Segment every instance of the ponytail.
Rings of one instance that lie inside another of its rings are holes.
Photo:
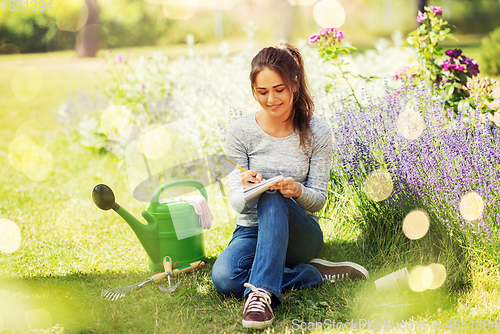
[[[310,134],[314,141],[314,136],[310,127],[310,123],[314,110],[314,104],[310,95],[305,72],[304,62],[299,50],[295,47],[287,43],[281,43],[274,47],[263,48],[252,60],[252,68],[250,76],[254,97],[256,97],[255,83],[255,79],[258,73],[266,68],[274,71],[279,74],[284,81],[286,86],[293,91],[293,108],[288,121],[291,117],[294,129],[299,132],[299,148],[302,147],[307,152],[306,146],[311,146]]]

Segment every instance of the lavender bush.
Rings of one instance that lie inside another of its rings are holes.
[[[500,151],[498,147],[500,136],[499,128],[491,128],[480,122],[474,126],[459,113],[455,122],[449,124],[443,117],[444,101],[425,86],[408,85],[396,95],[390,93],[383,99],[372,99],[370,104],[359,110],[355,108],[337,109],[338,124],[333,126],[334,140],[334,161],[331,174],[336,187],[353,187],[360,197],[360,212],[364,219],[366,238],[376,240],[401,231],[401,221],[411,209],[419,208],[425,210],[431,218],[431,226],[439,229],[439,225],[446,227],[446,234],[451,234],[463,245],[472,245],[477,242],[479,246],[499,240],[500,209]],[[375,202],[363,194],[363,184],[368,174],[375,170],[383,170],[389,173],[394,186],[392,193],[385,201]],[[464,204],[464,196],[473,192],[481,199]],[[468,204],[468,209],[478,213],[477,217],[466,216],[464,206]],[[385,221],[374,227],[372,222],[377,219]],[[480,202],[485,204],[481,213]]]

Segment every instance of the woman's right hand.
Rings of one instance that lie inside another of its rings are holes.
[[[240,183],[242,184],[243,188],[244,189],[248,188],[263,181],[262,176],[263,175],[259,174],[255,171],[251,170],[247,170],[246,172],[241,173],[240,178]]]

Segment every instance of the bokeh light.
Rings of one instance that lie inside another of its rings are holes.
[[[30,329],[45,329],[52,326],[52,317],[50,313],[47,309],[43,308],[35,309],[26,311],[25,315],[25,319],[27,324]]]
[[[167,155],[170,150],[172,145],[172,141],[167,129],[165,127],[157,125],[153,125],[146,130],[139,138],[139,143],[141,150],[147,158],[154,159],[160,159]]]
[[[78,33],[76,40],[76,48],[77,54],[81,57],[93,57],[98,50],[102,49],[106,49],[108,45],[108,40],[109,36],[107,31],[102,25],[98,24],[89,24],[82,28]]]
[[[409,275],[410,277],[409,281],[409,285],[412,290],[416,292],[421,292],[426,290],[428,286],[432,285],[433,276],[432,275],[432,271],[429,273],[425,266],[417,266],[412,269]]]
[[[484,202],[481,196],[475,192],[470,192],[462,197],[459,205],[459,209],[461,214],[463,218],[469,221],[473,221],[478,219],[482,216],[484,209]]]
[[[0,252],[7,253],[12,253],[16,251],[20,247],[21,241],[21,232],[19,227],[12,221],[4,218],[0,218]]]
[[[59,30],[68,31],[72,32],[80,30],[85,24],[88,18],[89,14],[88,7],[84,0],[64,0],[58,8],[56,14],[56,23],[59,29]]]
[[[11,43],[7,43],[0,46],[0,55],[16,54],[20,54],[21,53],[20,50],[15,44]]]
[[[101,116],[101,123],[100,125],[102,130],[110,140],[119,141],[128,138],[132,133],[134,128],[133,125],[133,119],[131,110],[125,106],[122,105],[118,106],[112,105],[103,112]]]
[[[236,3],[239,0],[206,0],[201,2],[202,5],[206,7],[215,10],[219,9],[220,10],[228,10],[234,7]]]
[[[24,135],[30,137],[38,136],[44,134],[44,125],[35,119],[31,119],[27,121],[26,121],[19,126],[17,130],[16,136],[20,137],[18,136]]]
[[[416,140],[422,133],[424,129],[424,122],[421,116],[418,112],[411,110],[405,110],[398,116],[397,123],[397,128],[400,135],[409,140]]]
[[[73,49],[76,43],[76,33],[67,31],[55,30],[53,34],[48,37],[46,45],[47,52],[53,52],[62,50]]]
[[[288,0],[289,4],[293,6],[311,6],[315,4],[317,0]]]
[[[429,285],[425,286],[429,289],[436,289],[442,286],[444,283],[446,279],[447,275],[445,267],[441,264],[435,263],[433,263],[431,264],[425,268],[424,272],[424,276],[427,277],[432,277],[432,279],[423,282]]]
[[[52,155],[45,146],[35,145],[28,150],[24,156],[22,164],[23,171],[27,177],[36,182],[40,182],[46,179],[51,172],[53,168],[53,160]]]
[[[324,28],[330,27],[334,27],[338,28],[344,24],[345,20],[345,11],[342,5],[338,2],[334,0],[321,0],[314,5],[313,12],[313,16],[315,20],[318,25]]]
[[[31,137],[24,135],[20,135],[13,140],[9,146],[8,160],[13,167],[19,171],[24,172],[23,165],[23,159],[28,153],[36,144]]]
[[[418,209],[410,212],[405,218],[403,222],[403,232],[409,239],[414,240],[419,239],[426,235],[428,231],[430,224],[429,219],[427,215],[424,211]]]
[[[381,201],[386,199],[392,192],[393,188],[393,184],[391,176],[387,171],[379,170],[375,170],[370,173],[367,177],[364,184],[364,190],[367,195],[371,200],[376,201]]]
[[[164,0],[163,5],[163,12],[165,16],[171,19],[180,20],[185,20],[189,19],[194,16],[197,10],[198,6],[198,0]]]
[[[42,77],[39,71],[35,67],[31,66],[27,66],[22,68],[16,73],[12,79],[12,91],[14,95],[19,101],[24,102],[28,102],[36,98],[39,94],[42,88]]]

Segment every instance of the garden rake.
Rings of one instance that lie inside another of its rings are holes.
[[[166,273],[162,272],[153,276],[142,282],[123,287],[121,287],[103,291],[101,296],[105,299],[113,301],[123,297],[132,290],[140,288],[147,283],[152,282],[157,283],[166,278]]]

